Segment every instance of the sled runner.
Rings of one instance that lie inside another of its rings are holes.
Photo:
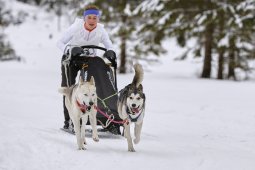
[[[60,128],[60,130],[61,130],[70,134],[76,135],[75,134],[74,130],[70,128],[66,129],[64,128]]]
[[[107,51],[105,48],[92,45],[87,46],[75,47],[70,49],[70,53],[66,53],[66,59],[62,63],[65,67],[65,73],[68,81],[68,85],[72,84],[69,79],[67,78],[71,76],[69,69],[67,68],[72,67],[78,67],[80,71],[80,75],[83,77],[84,81],[88,81],[92,75],[95,80],[97,95],[98,96],[97,105],[98,112],[97,113],[97,124],[102,126],[104,130],[108,130],[114,134],[120,134],[120,129],[119,131],[120,124],[112,122],[113,119],[116,122],[121,120],[118,115],[117,108],[118,91],[117,87],[116,72],[116,67],[113,67],[110,63],[106,63],[103,58],[96,56],[90,56],[97,50]],[[101,113],[107,114],[105,115]]]

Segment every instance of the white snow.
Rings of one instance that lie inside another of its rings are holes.
[[[173,12],[170,12],[166,13],[160,20],[159,18],[158,24],[161,25],[165,24],[165,23],[170,17],[172,13]]]
[[[101,134],[99,143],[92,142],[91,135],[87,135],[87,150],[81,151],[77,149],[75,136],[63,132],[59,128],[63,126],[62,96],[57,91],[61,81],[60,64],[61,52],[56,47],[55,42],[60,35],[57,31],[57,21],[45,14],[41,16],[40,9],[37,13],[38,20],[31,20],[18,27],[11,27],[6,31],[17,53],[26,59],[22,63],[14,62],[0,62],[0,110],[0,170],[74,170],[87,169],[94,170],[107,169],[116,170],[128,170],[132,169],[141,170],[232,170],[255,170],[255,111],[254,103],[255,99],[254,86],[254,80],[239,82],[197,79],[197,64],[190,61],[173,61],[174,58],[181,54],[180,50],[173,42],[168,43],[169,54],[160,57],[161,63],[150,67],[150,72],[145,72],[144,87],[146,95],[146,112],[142,134],[141,141],[135,148],[137,152],[133,153],[128,152],[126,140],[122,137],[108,134]],[[119,90],[132,81],[133,74],[118,75],[118,84]],[[49,39],[51,33],[53,38]]]

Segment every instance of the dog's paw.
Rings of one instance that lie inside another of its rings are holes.
[[[134,141],[134,144],[138,144],[140,142],[140,138],[136,138],[132,141]]]
[[[77,149],[79,150],[85,150],[87,149],[83,146],[82,146]]]
[[[134,148],[132,147],[133,148],[128,148],[128,151],[131,152],[136,152]]]
[[[97,137],[93,137],[93,139],[95,142],[99,142],[99,138]]]

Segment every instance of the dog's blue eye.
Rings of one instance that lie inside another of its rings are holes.
[[[137,100],[140,100],[142,98],[138,97]]]
[[[85,94],[83,95],[87,96],[89,95]]]
[[[95,94],[92,94],[93,97]]]

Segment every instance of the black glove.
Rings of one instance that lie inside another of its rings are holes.
[[[113,50],[109,50],[105,52],[103,56],[107,58],[112,64],[112,66],[116,68],[117,66],[116,58],[116,54]]]
[[[83,49],[79,47],[73,47],[71,50],[71,55],[74,56],[78,56],[83,53]]]

